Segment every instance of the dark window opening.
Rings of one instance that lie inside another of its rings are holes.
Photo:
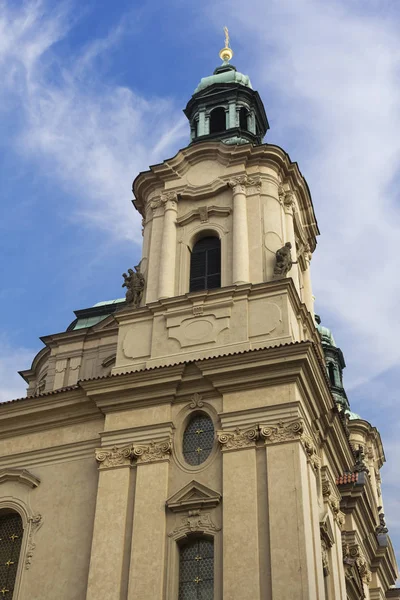
[[[198,538],[188,542],[180,548],[179,575],[179,600],[213,600],[214,596],[213,590],[214,586],[214,549],[212,540],[202,538]]]
[[[11,512],[4,514],[0,514],[0,591],[3,590],[3,596],[12,598],[14,589],[17,571],[21,548],[23,533],[23,529],[22,520],[19,514],[15,512]]]
[[[247,108],[241,107],[239,113],[239,123],[240,129],[244,130],[248,130],[248,126],[247,121],[248,113],[246,109]]]
[[[204,237],[196,243],[192,251],[190,269],[190,292],[195,291],[217,288],[221,286],[221,257],[220,240],[216,237]]]
[[[328,364],[329,379],[332,386],[334,386],[336,385],[335,376],[335,367],[332,362]]]
[[[213,109],[210,115],[210,134],[222,132],[226,130],[226,120],[225,109],[221,107]]]
[[[211,453],[214,443],[214,426],[211,418],[205,414],[198,414],[193,417],[186,428],[183,437],[183,454],[187,463],[191,465],[199,465],[205,461]]]

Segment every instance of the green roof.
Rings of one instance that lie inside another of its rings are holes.
[[[208,87],[214,84],[219,83],[235,83],[240,84],[253,90],[250,80],[248,76],[238,72],[234,66],[229,64],[225,64],[215,70],[213,75],[202,78],[194,93],[195,94]]]

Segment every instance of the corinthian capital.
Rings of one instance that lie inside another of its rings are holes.
[[[171,452],[172,447],[171,440],[167,439],[160,442],[156,442],[152,441],[148,444],[135,445],[133,448],[132,456],[137,459],[137,464],[143,463],[147,463],[164,460],[168,460]]]
[[[99,464],[99,469],[105,469],[123,466],[129,466],[131,463],[132,447],[128,446],[120,448],[114,446],[113,448],[109,449],[100,448],[95,450],[95,455],[96,459]]]
[[[261,189],[261,179],[258,177],[250,177],[246,174],[234,177],[229,180],[228,185],[232,188],[234,193],[246,193],[246,188],[251,187],[256,187],[258,191]]]
[[[176,192],[170,191],[172,192],[165,192],[154,198],[150,203],[150,207],[155,210],[161,207],[168,208],[175,208],[177,201],[178,197]]]

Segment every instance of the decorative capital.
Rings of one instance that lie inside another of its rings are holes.
[[[176,204],[178,199],[177,192],[165,192],[151,200],[150,207],[154,210],[159,209],[157,208],[164,207],[165,209],[172,208],[176,208]]]
[[[365,584],[369,585],[371,583],[372,577],[371,571],[369,569],[368,563],[365,557],[359,544],[352,544],[344,543],[342,549],[343,547],[343,559],[345,564],[355,564],[362,580]]]
[[[258,429],[256,425],[252,427],[245,430],[241,430],[240,428],[237,428],[233,431],[218,431],[217,436],[218,440],[221,445],[223,451],[230,450],[235,450],[248,447],[255,446],[255,443],[258,438]]]
[[[278,422],[276,426],[268,425],[260,425],[260,435],[265,439],[265,444],[286,442],[298,439],[301,437],[304,432],[304,427],[301,421],[297,420],[290,423]]]
[[[106,469],[124,466],[129,466],[131,463],[132,450],[132,446],[128,446],[121,448],[114,446],[113,448],[109,449],[100,448],[95,450],[96,459],[99,464],[99,469]]]
[[[229,180],[228,184],[233,190],[234,194],[240,193],[245,194],[247,187],[255,187],[260,192],[262,183],[260,177],[250,177],[246,174],[234,177]]]
[[[171,452],[172,446],[171,440],[167,439],[160,442],[156,442],[152,441],[148,444],[134,445],[132,451],[132,456],[137,459],[138,464],[154,462],[159,461],[168,460]]]

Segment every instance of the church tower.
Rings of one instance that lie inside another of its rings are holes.
[[[263,142],[269,126],[263,103],[248,78],[231,64],[233,54],[228,37],[220,55],[223,64],[200,82],[184,111],[189,121],[190,143],[176,155],[138,175],[133,183],[134,205],[144,221],[141,264],[125,273],[126,298],[79,311],[66,332],[42,338],[46,346],[22,374],[28,383],[28,397],[10,405],[0,405],[0,431],[8,434],[0,444],[0,527],[10,526],[9,515],[20,515],[22,543],[17,573],[7,589],[15,589],[19,599],[74,600],[347,600],[400,598],[400,590],[392,588],[397,576],[396,561],[384,519],[379,473],[385,459],[378,430],[351,411],[343,384],[344,358],[331,333],[314,314],[310,264],[319,232],[308,186],[298,167],[280,147]]]

